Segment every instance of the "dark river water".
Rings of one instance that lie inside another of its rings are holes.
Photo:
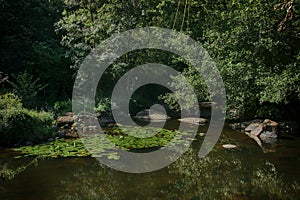
[[[217,144],[207,157],[201,159],[197,156],[203,137],[199,136],[197,140],[193,142],[189,151],[169,166],[157,171],[141,174],[132,174],[118,171],[102,165],[94,158],[64,158],[40,160],[15,176],[12,180],[0,180],[0,199],[26,199],[30,200],[41,199],[123,199],[154,199],[158,200],[171,199],[186,199],[190,200],[205,199],[299,199],[300,193],[300,138],[283,138],[268,147],[272,152],[264,153],[254,141],[244,134],[232,130],[226,125]],[[29,163],[33,158],[13,159],[14,153],[8,149],[1,149],[0,154],[0,162],[16,167],[25,163]],[[223,149],[222,144],[233,144],[238,147],[234,149]],[[199,127],[199,133],[206,132],[207,126]]]

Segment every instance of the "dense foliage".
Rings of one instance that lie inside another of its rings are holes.
[[[284,10],[290,6],[283,6],[281,1],[237,1],[195,1],[191,0],[184,2],[171,0],[139,1],[117,1],[113,0],[101,1],[78,1],[64,0],[64,7],[63,16],[56,25],[58,32],[62,33],[62,44],[68,48],[68,55],[73,59],[73,68],[78,68],[82,60],[90,51],[94,47],[113,34],[132,28],[147,26],[157,26],[182,31],[198,41],[206,48],[216,63],[224,80],[227,94],[229,114],[234,112],[236,116],[257,117],[271,117],[280,118],[283,110],[288,109],[283,105],[292,105],[299,103],[300,91],[298,86],[300,78],[299,63],[300,56],[299,51],[300,32],[299,12],[295,6],[296,2],[293,1],[293,16],[285,20],[284,30],[278,28],[286,14]],[[181,70],[189,79],[192,85],[195,86],[197,95],[200,101],[209,100],[209,96],[202,80],[206,77],[201,77],[191,69],[188,63],[173,56],[164,56],[162,60],[157,56],[165,53],[150,54],[146,51],[133,54],[117,61],[108,72],[112,78],[108,80],[120,77],[123,73],[137,64],[149,61],[163,62]],[[164,100],[172,107],[176,108],[176,98],[165,94]],[[180,87],[180,80],[175,78],[174,83]],[[108,82],[102,87],[111,89]],[[100,96],[107,95],[102,88]],[[282,5],[282,10],[278,9]]]
[[[284,119],[299,120],[298,114],[300,110],[300,31],[299,0],[122,0],[0,0],[0,147],[17,146],[12,156],[17,164],[24,163],[18,167],[0,161],[0,197],[5,192],[9,192],[9,197],[16,195],[48,195],[31,183],[24,190],[24,194],[7,190],[2,185],[10,186],[12,182],[7,182],[40,159],[47,159],[74,157],[90,157],[91,153],[80,139],[65,139],[70,135],[66,128],[74,129],[78,125],[71,120],[61,127],[54,127],[54,117],[72,111],[72,92],[74,79],[85,57],[98,45],[113,35],[134,28],[151,26],[172,29],[190,36],[206,49],[218,68],[225,84],[227,103],[227,119],[240,120],[268,117],[275,120]],[[65,159],[71,166],[58,182],[50,176],[49,183],[58,187],[59,199],[111,199],[115,196],[130,199],[128,195],[137,199],[272,199],[296,199],[300,192],[300,185],[280,176],[274,165],[265,161],[269,159],[286,160],[287,165],[279,166],[282,174],[288,169],[292,175],[295,163],[290,161],[297,157],[296,148],[291,142],[271,144],[283,150],[271,155],[258,156],[259,153],[241,145],[233,149],[223,149],[223,144],[234,144],[236,140],[225,141],[221,139],[209,156],[199,159],[196,151],[191,149],[171,165],[157,173],[147,173],[133,176],[104,167],[98,163],[94,166],[89,163],[92,159],[83,160],[86,166],[83,170],[73,171],[73,167],[81,163],[80,159]],[[210,102],[204,105],[210,105],[211,97],[205,83],[208,77],[202,77],[188,61],[173,53],[152,49],[143,49],[123,55],[110,65],[99,82],[96,95],[95,111],[105,120],[111,116],[111,110],[120,108],[118,102],[111,102],[111,95],[117,81],[127,72],[136,66],[148,63],[158,63],[170,66],[181,73],[193,87],[199,102]],[[108,151],[114,146],[127,151],[143,153],[165,147],[171,140],[175,142],[172,150],[176,150],[177,141],[193,141],[183,133],[180,139],[178,131],[143,127],[135,128],[134,127],[105,129],[106,139],[93,135],[85,144],[99,151],[93,153],[94,158],[101,154],[112,160],[124,159],[118,153]],[[177,96],[166,88],[155,84],[148,84],[137,89],[132,96],[129,104],[132,117],[144,108],[149,108],[154,104],[162,104],[168,115],[178,117],[179,105]],[[185,89],[185,83],[180,76],[174,76],[169,84],[181,92]],[[183,99],[192,104],[180,105],[186,108],[194,106],[193,98],[182,92]],[[60,164],[59,168],[49,171],[50,175],[58,176],[66,171]],[[34,182],[43,175],[41,183],[45,184],[44,176],[39,169],[39,174],[29,181]],[[136,138],[123,132],[129,132],[152,137]],[[128,77],[127,89],[136,81],[135,77]],[[6,160],[6,148],[0,158]],[[37,171],[22,174],[26,178]],[[174,44],[181,45],[179,39],[174,39]],[[192,143],[193,148],[199,144],[197,140]],[[25,160],[34,158],[30,163],[24,164]],[[196,136],[201,140],[205,133]],[[127,117],[129,113],[119,113]],[[240,143],[245,143],[246,139],[241,139]],[[56,193],[50,186],[51,193]],[[21,188],[16,180],[17,188]],[[39,192],[34,193],[32,187]],[[94,126],[84,127],[94,129]]]
[[[18,97],[10,93],[0,96],[0,144],[5,145],[24,144],[27,142],[39,142],[44,140],[52,136],[53,132],[52,128],[53,116],[49,113],[43,111],[39,112],[23,108],[21,101]]]
[[[59,20],[62,10],[62,2],[59,0],[28,0],[24,1],[8,0],[0,0],[0,7],[0,70],[9,76],[11,82],[15,81],[12,75],[18,76],[18,73],[26,71],[29,76],[32,76],[32,80],[40,79],[39,82],[42,86],[48,85],[41,90],[37,92],[39,98],[32,99],[34,106],[40,107],[71,96],[72,82],[72,70],[69,69],[70,62],[65,56],[65,50],[60,44],[60,36],[55,33],[54,27],[54,23]],[[5,85],[7,90],[11,89],[10,85],[6,83],[0,83]],[[25,102],[23,106],[27,106]]]
[[[153,26],[174,29],[190,36],[201,44],[205,48],[216,63],[222,76],[227,94],[228,112],[228,118],[243,117],[251,118],[258,117],[285,118],[296,116],[300,93],[299,85],[300,75],[299,63],[300,59],[300,25],[298,5],[297,1],[264,0],[250,1],[232,0],[228,1],[162,0],[147,1],[143,0],[118,1],[114,0],[38,0],[16,1],[1,0],[0,8],[1,30],[0,39],[1,95],[11,91],[20,97],[24,107],[48,110],[54,110],[58,115],[70,110],[70,100],[72,93],[73,79],[83,59],[96,46],[113,34],[137,27]],[[95,106],[97,111],[109,111],[111,93],[117,81],[129,70],[138,65],[146,63],[160,63],[171,66],[183,74],[194,88],[199,101],[210,101],[210,96],[204,83],[205,77],[201,77],[187,61],[177,56],[166,52],[146,49],[125,54],[114,62],[105,73],[98,86],[97,101]],[[161,87],[144,86],[134,93],[131,104],[135,113],[142,108],[149,107],[155,103],[166,103],[170,109],[178,109],[178,103],[176,97],[165,88]],[[172,83],[178,90],[182,89],[182,80],[175,76]]]

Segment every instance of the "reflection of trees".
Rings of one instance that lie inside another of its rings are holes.
[[[165,170],[151,173],[139,174],[133,174],[121,172],[112,169],[101,165],[95,162],[94,164],[89,165],[85,168],[78,170],[73,176],[68,178],[61,182],[61,186],[62,190],[54,191],[57,193],[58,199],[89,199],[114,200],[125,199],[123,200],[132,199],[164,199],[161,191],[161,187],[168,185],[169,175]]]
[[[0,187],[3,181],[11,180],[15,178],[15,176],[24,171],[30,166],[34,164],[35,165],[37,165],[38,161],[38,157],[36,158],[27,163],[25,162],[20,165],[16,167],[11,167],[9,163],[4,163],[0,162]],[[27,164],[24,164],[25,163]]]
[[[112,199],[116,199],[115,196],[118,196],[120,191],[116,189],[122,184],[122,180],[115,174],[116,172],[97,163],[95,163],[86,168],[82,168],[77,171],[73,176],[66,179],[61,182],[63,188],[62,193],[58,194],[58,199],[99,199],[103,200]]]
[[[189,151],[169,167],[158,171],[142,174],[133,174],[120,172],[100,165],[96,162],[78,170],[73,176],[68,178],[61,182],[61,193],[58,194],[58,199],[143,199],[170,199],[178,200],[205,199],[295,199],[300,189],[300,187],[295,184],[288,183],[278,176],[274,166],[272,164],[257,160],[257,163],[252,163],[244,157],[239,156],[231,151],[218,152],[218,156],[214,154],[217,152],[212,152],[212,155],[203,159],[199,159],[195,152]]]
[[[170,172],[173,176],[180,177],[177,181],[172,183],[168,189],[168,199],[237,199],[291,199],[295,198],[300,189],[297,184],[287,184],[279,177],[273,164],[267,162],[265,163],[261,162],[250,164],[246,161],[243,161],[233,154],[205,157],[207,158],[200,159],[190,151],[187,155],[179,159],[175,164],[170,167]]]

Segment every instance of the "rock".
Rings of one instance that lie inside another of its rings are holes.
[[[237,130],[238,131],[245,131],[245,130],[250,124],[257,123],[261,123],[264,121],[257,119],[255,119],[255,120],[243,122],[230,124],[229,126],[233,129]]]
[[[273,138],[277,138],[277,135],[278,123],[274,121],[267,119],[266,119],[261,123],[253,123],[249,125],[249,126],[245,128],[245,132],[247,132],[251,135],[253,136],[257,136],[266,138],[269,137]]]
[[[251,124],[247,127],[245,128],[245,132],[250,132],[248,133],[254,136],[258,136],[263,130],[263,125],[262,125],[258,123],[253,123]]]
[[[149,109],[147,109],[142,111],[141,111],[136,114],[135,118],[142,121],[160,122],[163,122],[171,118],[164,113],[157,111]]]
[[[259,126],[260,123],[252,123],[246,127],[245,130],[247,132],[251,132],[252,131]]]
[[[178,119],[178,121],[186,123],[194,124],[199,125],[207,123],[208,120],[203,118],[198,118],[188,117],[190,118],[186,118]]]
[[[232,144],[225,144],[221,146],[226,149],[230,149],[237,148],[237,146]]]
[[[209,108],[219,105],[215,102],[201,102],[200,105],[201,107],[205,108]]]
[[[259,137],[263,143],[270,144],[274,144],[277,140],[277,135],[271,132],[267,131],[266,132],[260,135]]]
[[[53,138],[49,138],[48,141],[49,142],[51,142],[55,140]]]
[[[68,112],[64,114],[66,115],[64,116],[69,116],[73,117],[74,114],[72,112]]]
[[[278,125],[278,123],[269,119],[265,119],[263,122],[263,124],[267,127],[272,127],[272,129],[275,128],[277,129]]]
[[[59,116],[58,118],[57,116],[56,122],[58,127],[61,127],[66,125],[71,126],[74,122],[74,117],[72,116]]]
[[[266,118],[263,122],[263,130],[260,135],[261,139],[262,137],[269,138],[277,138],[278,136],[278,126],[279,124],[277,122],[267,119]]]
[[[245,132],[250,138],[254,139],[264,152],[271,152],[263,146],[263,143],[267,143],[272,144],[275,142],[276,142],[277,134],[278,123],[274,121],[267,119],[266,118],[263,122],[259,123],[251,123],[246,129],[245,127]]]

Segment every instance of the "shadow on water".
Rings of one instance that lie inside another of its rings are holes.
[[[0,199],[99,199],[103,200],[108,199],[186,199],[190,200],[195,199],[296,199],[300,194],[300,174],[299,170],[300,160],[300,138],[278,140],[272,147],[276,151],[272,153],[263,153],[256,143],[244,134],[232,130],[226,126],[217,144],[207,157],[200,159],[196,156],[204,136],[199,133],[206,133],[207,126],[200,126],[197,140],[192,143],[192,147],[180,158],[170,166],[157,171],[141,174],[131,174],[117,171],[102,165],[95,158],[63,158],[39,160],[38,163],[30,165],[10,180],[0,179]],[[0,150],[1,168],[6,162],[6,169],[14,169],[31,162],[34,158],[13,159],[15,153],[8,150]],[[238,147],[234,149],[223,149],[222,144],[233,144]],[[166,128],[173,128],[178,126],[172,122]]]

